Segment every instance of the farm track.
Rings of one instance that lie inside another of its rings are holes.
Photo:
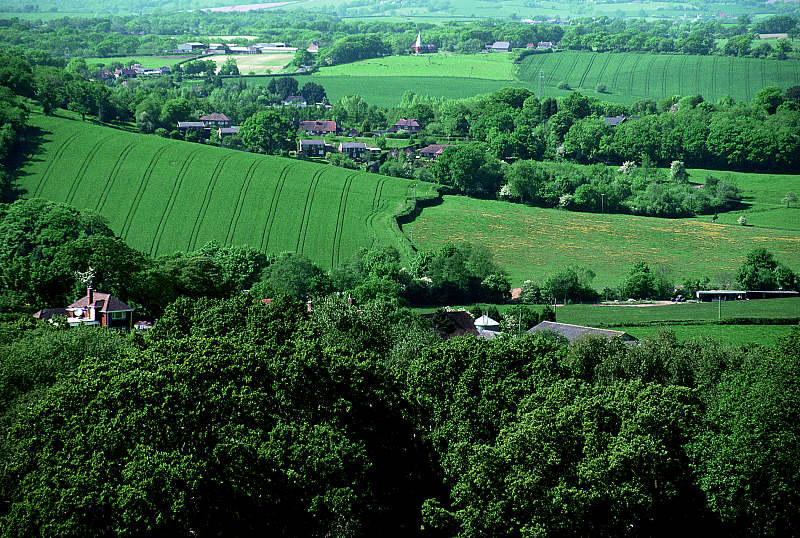
[[[606,58],[604,63],[602,65],[598,74],[595,78],[595,86],[603,82],[603,78],[606,70],[610,62],[611,58],[611,54],[606,54]]]
[[[696,59],[695,66],[695,86],[699,91],[700,89],[700,79],[701,63],[700,61]]]
[[[371,211],[365,220],[365,224],[372,234],[371,246],[374,246],[377,241],[377,234],[375,229],[374,222],[378,215],[378,209],[380,206],[380,202],[384,185],[386,181],[386,178],[381,178],[376,184],[375,190],[371,207]]]
[[[662,72],[662,95],[665,96],[667,95],[667,89],[666,91],[667,83],[667,77],[669,65],[672,58],[672,56],[668,55],[664,66]],[[678,93],[680,93],[680,78],[681,74],[678,72]]]
[[[140,203],[156,164],[165,151],[171,147],[171,145],[164,145],[155,152],[143,174],[138,188],[127,214],[120,232],[120,236],[124,240],[126,240],[134,216]]]
[[[679,69],[680,69],[678,81],[678,93],[683,95],[684,80],[686,71],[686,64],[688,59],[688,55],[683,55],[683,57]]]
[[[33,193],[33,197],[37,197],[40,196],[48,180],[52,170],[54,167],[56,162],[60,160],[67,147],[78,137],[80,133],[75,133],[64,140],[55,153],[52,159],[48,164],[41,176],[36,188]]]
[[[598,54],[594,54],[590,59],[590,60],[585,69],[582,75],[578,86],[582,88],[583,88],[584,83],[587,76],[592,67],[593,64]]]
[[[273,225],[283,187],[289,172],[298,165],[295,164],[289,164],[284,167],[280,174],[273,191],[273,195],[261,239],[260,249],[265,252],[269,244]]]
[[[633,65],[631,69],[629,80],[628,90],[628,94],[631,95],[633,94],[633,81],[638,65],[641,60],[642,56],[641,54],[637,54]]]
[[[553,85],[553,81],[558,69],[559,68],[563,58],[563,54],[559,54],[555,64],[552,69],[551,73],[549,75],[545,80],[547,85]]]
[[[580,56],[578,55],[574,55],[574,59],[572,63],[562,79],[564,81],[568,83],[576,66],[578,63]]]
[[[91,162],[103,144],[114,137],[114,134],[100,139],[96,142],[87,154],[80,166],[79,170],[72,182],[65,198],[66,203],[72,204],[74,199],[75,194],[90,166]]]
[[[194,226],[189,239],[191,245],[189,249],[191,251],[196,249],[200,229],[207,213],[216,184],[226,163],[233,157],[233,154],[229,154],[219,160],[209,180],[201,207],[196,218]]]
[[[177,175],[169,196],[167,200],[156,228],[156,232],[153,237],[149,252],[150,256],[155,256],[159,249],[162,237],[176,200],[181,188],[183,180],[191,164],[196,156],[202,148],[198,148],[190,152],[185,159]]]
[[[335,267],[339,259],[339,252],[341,241],[341,236],[343,232],[344,216],[346,209],[347,198],[349,195],[350,186],[354,177],[358,174],[358,172],[349,174],[346,178],[341,191],[337,215],[336,228],[335,226],[331,254],[331,267]]]
[[[627,52],[622,59],[617,63],[616,70],[614,76],[612,80],[612,88],[616,91],[620,90],[618,83],[619,75],[623,65],[629,60],[630,56]],[[610,54],[609,59],[610,61]]]
[[[651,71],[652,67],[655,62],[655,56],[650,56],[647,64],[645,84],[646,89],[645,90],[645,95],[651,95],[650,85],[651,75]]]
[[[115,182],[121,168],[128,155],[132,150],[135,145],[133,142],[123,148],[113,166],[107,177],[103,188],[95,206],[95,210],[101,212],[106,202],[108,196]]]
[[[248,169],[239,191],[236,205],[234,209],[234,213],[229,223],[228,229],[226,233],[225,244],[227,246],[232,244],[241,214],[243,210],[244,202],[246,198],[248,190],[256,169],[263,161],[261,160],[255,160]]]
[[[717,94],[717,70],[718,56],[714,56],[712,62],[711,76],[712,84],[712,95],[713,93],[712,99],[715,99]]]
[[[311,213],[313,206],[314,199],[316,191],[320,178],[326,169],[322,168],[313,175],[306,194],[306,198],[299,232],[295,251],[301,254],[304,250],[306,237],[311,218]]]

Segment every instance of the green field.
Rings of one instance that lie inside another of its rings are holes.
[[[718,222],[725,224],[737,224],[737,220],[742,214],[746,217],[748,226],[793,230],[800,230],[800,208],[795,205],[788,208],[781,201],[788,192],[793,191],[800,197],[800,176],[794,175],[723,172],[711,170],[689,170],[690,181],[701,184],[705,182],[705,177],[709,174],[737,186],[745,195],[743,202],[749,207],[745,209],[719,214]],[[699,219],[708,219],[704,216]]]
[[[709,337],[731,345],[741,345],[755,343],[768,347],[774,346],[780,338],[786,337],[792,329],[792,325],[670,325],[665,327],[638,327],[616,326],[611,328],[624,331],[639,339],[651,338],[657,335],[659,331],[666,329],[675,333],[676,338],[680,341]]]
[[[514,72],[516,67],[513,63],[513,54],[470,54],[438,53],[434,54],[392,56],[365,60],[346,64],[322,68],[319,72],[320,77],[346,75],[364,77],[370,76],[391,77],[396,76],[405,77],[410,75],[421,77],[448,77],[511,81],[516,79]]]
[[[782,230],[711,223],[708,218],[672,220],[624,215],[603,215],[536,208],[508,202],[480,200],[457,196],[445,196],[443,204],[424,209],[417,219],[404,227],[404,233],[413,235],[415,245],[422,249],[432,249],[447,241],[460,242],[465,241],[486,246],[494,253],[496,261],[510,273],[512,284],[517,285],[528,279],[541,280],[557,268],[567,264],[579,264],[591,269],[597,273],[594,287],[617,286],[628,267],[638,260],[667,265],[677,281],[693,276],[731,274],[740,265],[748,251],[756,247],[766,247],[785,263],[796,270],[800,269],[800,230]]]
[[[545,75],[545,86],[555,86],[564,80],[574,89],[582,91],[595,88],[600,83],[605,84],[611,95],[624,95],[631,102],[644,98],[658,99],[672,95],[689,95],[700,94],[710,101],[729,95],[740,100],[749,100],[764,86],[778,86],[782,88],[800,84],[800,62],[788,60],[784,61],[723,56],[702,56],[634,53],[599,53],[576,51],[565,51],[556,53],[532,55],[524,59],[517,74],[522,81],[537,82],[540,71]]]
[[[198,249],[208,241],[252,246],[267,252],[303,252],[322,267],[330,267],[351,256],[358,248],[375,244],[393,244],[402,249],[408,247],[393,216],[406,205],[411,182],[319,164],[260,155],[130,133],[71,120],[33,115],[30,122],[43,133],[39,151],[24,169],[19,186],[26,191],[26,197],[38,197],[69,203],[79,208],[95,209],[109,219],[111,228],[131,246],[151,255]],[[418,186],[418,197],[433,196],[433,190]]]

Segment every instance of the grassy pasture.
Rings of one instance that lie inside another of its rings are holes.
[[[639,339],[651,338],[657,335],[659,331],[666,329],[675,333],[676,338],[680,341],[709,337],[731,345],[742,345],[756,343],[766,347],[773,347],[779,339],[788,336],[793,327],[789,325],[671,325],[664,327],[617,326],[611,328],[624,331]]]
[[[713,275],[734,272],[751,248],[762,246],[774,252],[779,259],[796,269],[800,266],[800,232],[793,230],[780,230],[713,224],[707,220],[689,219],[671,220],[623,215],[603,215],[536,208],[507,202],[480,200],[457,196],[445,196],[443,204],[425,209],[417,219],[403,228],[407,234],[413,233],[415,246],[428,250],[448,241],[466,241],[487,246],[493,252],[498,263],[509,271],[513,285],[518,285],[527,279],[540,280],[564,264],[579,264],[594,270],[597,275],[594,285],[598,287],[617,285],[625,271],[634,261],[644,260],[652,264],[664,264],[670,268],[674,277],[679,280],[690,276]]]
[[[42,142],[37,153],[23,171],[19,185],[29,197],[40,197],[100,211],[109,221],[111,228],[133,247],[153,255],[197,249],[212,239],[224,244],[244,244],[270,252],[303,252],[322,267],[329,267],[351,256],[358,248],[375,244],[392,244],[407,252],[409,247],[393,216],[408,205],[409,181],[294,160],[259,155],[129,133],[67,119],[33,114],[31,123],[41,131]],[[420,185],[416,190],[419,197],[433,196],[433,190]]]
[[[372,59],[323,68],[319,71],[319,76],[390,76],[449,77],[515,81],[513,55],[500,53],[490,54],[468,54],[438,53],[433,54],[392,56]]]
[[[579,51],[564,51],[556,53],[532,55],[524,60],[517,74],[520,80],[537,82],[540,70],[544,73],[546,86],[553,86],[564,80],[575,90],[594,90],[598,83],[605,84],[611,96],[616,95],[627,96],[629,102],[644,98],[658,99],[675,94],[687,95],[702,94],[706,99],[713,100],[729,95],[740,100],[749,100],[764,86],[777,86],[784,88],[800,83],[800,64],[795,61],[783,61],[749,58],[631,53],[598,53]]]
[[[282,70],[287,64],[291,62],[293,55],[284,53],[275,53],[277,54],[215,55],[208,58],[216,62],[219,68],[227,59],[232,58],[236,60],[240,74],[247,74],[251,72],[258,74],[276,73]]]
[[[153,69],[165,66],[171,66],[186,59],[188,57],[168,56],[127,56],[125,57],[89,58],[85,58],[86,63],[89,68],[99,63],[107,66],[114,62],[120,62],[126,66],[135,63],[139,63],[144,69]]]

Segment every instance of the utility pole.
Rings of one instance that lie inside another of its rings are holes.
[[[718,295],[718,321],[721,320],[721,295],[722,294]]]
[[[604,193],[601,193],[601,213],[604,214]]]
[[[66,60],[67,64],[70,58],[70,52],[68,47],[65,47],[65,54],[64,52],[65,58],[65,62]]]

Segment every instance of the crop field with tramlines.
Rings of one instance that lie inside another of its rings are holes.
[[[406,205],[412,182],[296,160],[265,156],[120,131],[66,119],[33,115],[32,124],[43,132],[38,152],[24,170],[19,186],[27,197],[40,197],[98,211],[108,219],[113,230],[131,246],[152,255],[194,250],[213,240],[223,244],[249,245],[267,252],[301,252],[323,267],[331,267],[353,254],[358,248],[375,244],[393,244],[404,250],[407,246],[393,216]],[[416,195],[423,198],[433,192],[418,186]]]
[[[714,100],[729,95],[739,100],[749,100],[763,87],[770,86],[787,87],[800,84],[800,62],[737,57],[632,53],[600,53],[576,51],[559,52],[533,55],[524,59],[517,73],[520,80],[538,83],[541,70],[545,87],[553,87],[564,81],[574,90],[594,90],[598,84],[604,84],[611,95],[627,95],[630,101],[645,98],[657,99],[672,95],[703,95],[705,99]]]

